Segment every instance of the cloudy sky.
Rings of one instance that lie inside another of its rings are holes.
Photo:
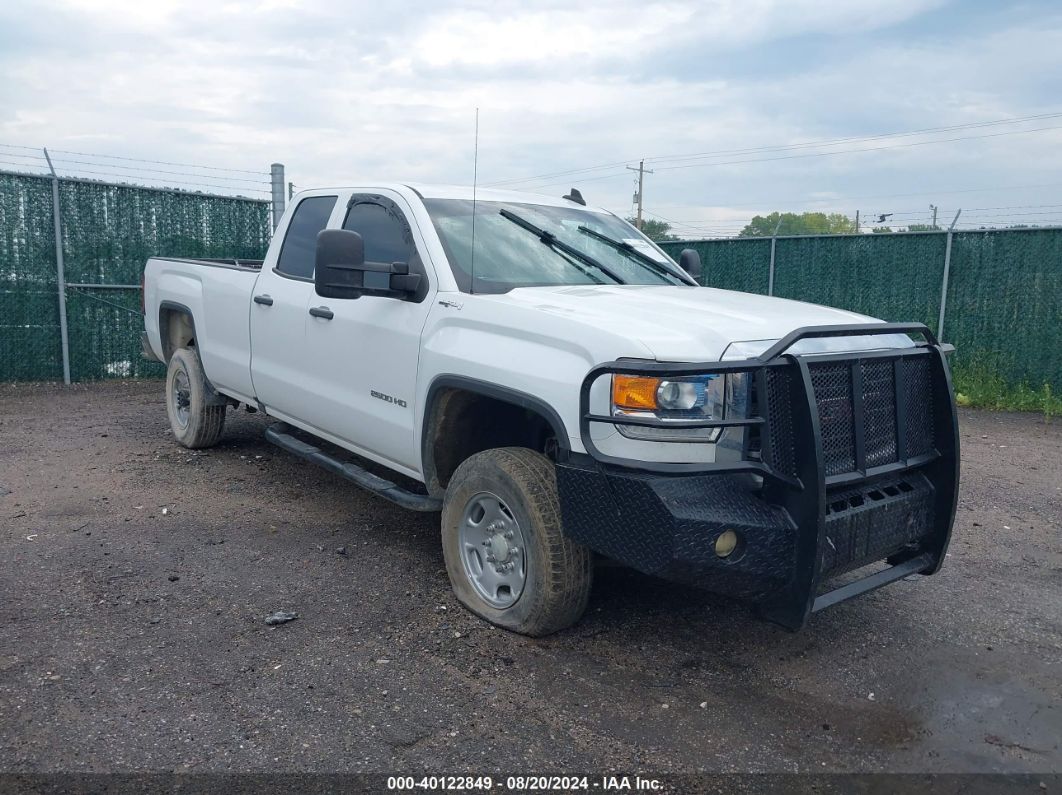
[[[286,163],[288,178],[301,188],[379,179],[471,183],[475,108],[480,107],[479,182],[558,193],[576,184],[592,202],[629,214],[634,174],[624,168],[647,158],[645,209],[692,238],[734,232],[754,213],[811,209],[869,214],[893,212],[896,221],[925,222],[932,202],[948,217],[963,206],[965,222],[1062,222],[1062,4],[894,0],[874,4],[849,0],[718,0],[702,2],[510,2],[503,0],[368,3],[361,0],[187,0],[4,0],[0,10],[0,168],[41,167],[32,147],[49,146],[67,174],[122,174],[131,179],[262,189],[264,176],[115,160],[124,157],[264,172],[273,161]]]

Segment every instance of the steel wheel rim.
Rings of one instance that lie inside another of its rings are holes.
[[[171,392],[176,422],[182,428],[187,428],[190,412],[190,382],[187,374],[182,368],[175,373]]]
[[[514,513],[498,496],[490,492],[479,492],[469,499],[463,513],[459,529],[460,554],[466,577],[481,598],[494,608],[502,609],[512,607],[519,599],[525,586],[527,573],[526,538]]]

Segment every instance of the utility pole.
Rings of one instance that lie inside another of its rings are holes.
[[[932,212],[932,228],[935,229],[937,225],[937,219],[938,207],[930,203],[930,208]]]
[[[636,226],[640,231],[643,226],[643,196],[644,174],[648,173],[650,174],[655,173],[651,170],[644,169],[644,160],[641,160],[638,169],[627,165],[626,169],[638,172],[638,188],[636,197],[637,205]]]
[[[855,215],[855,233],[858,234],[860,233],[860,212],[858,209]]]

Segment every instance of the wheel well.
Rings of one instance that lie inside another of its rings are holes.
[[[164,361],[168,362],[174,352],[183,347],[194,347],[195,337],[194,321],[190,312],[184,308],[163,307],[160,311],[160,321],[159,325]]]
[[[466,389],[445,387],[433,393],[425,423],[425,437],[423,443],[424,475],[429,491],[433,496],[441,496],[458,465],[476,453],[499,447],[526,447],[554,458],[558,444],[567,444],[566,438],[558,437],[558,429],[542,412],[516,402]]]

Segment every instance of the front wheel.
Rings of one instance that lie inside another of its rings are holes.
[[[185,447],[195,449],[214,446],[220,438],[224,427],[227,406],[208,404],[208,385],[196,352],[188,348],[181,348],[173,353],[168,364],[166,382],[166,405],[171,428],[177,441]]]
[[[575,624],[586,608],[592,581],[592,556],[588,549],[567,539],[562,532],[554,465],[541,454],[525,448],[498,448],[473,455],[459,466],[448,485],[442,513],[442,543],[447,570],[457,598],[468,610],[498,626],[529,636],[547,635]]]

